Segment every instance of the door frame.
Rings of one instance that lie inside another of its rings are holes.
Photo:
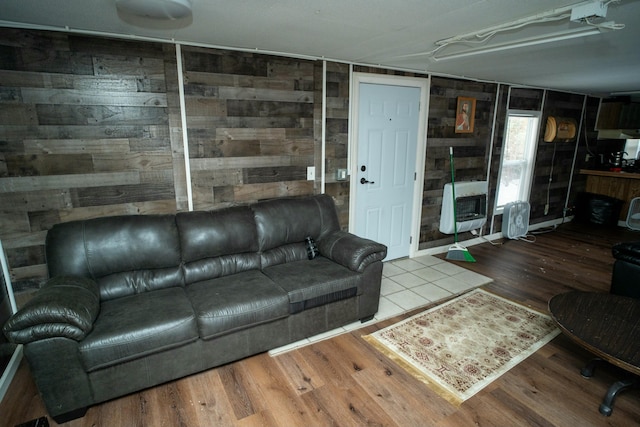
[[[420,111],[417,136],[415,174],[413,197],[412,203],[411,234],[409,253],[410,258],[418,251],[419,243],[422,197],[424,182],[424,169],[426,153],[426,130],[429,107],[429,100],[430,76],[420,77],[410,77],[383,75],[358,72],[352,72],[352,84],[351,88],[352,94],[350,105],[349,117],[351,141],[348,152],[348,165],[351,177],[350,182],[349,213],[349,231],[353,233],[356,227],[355,209],[356,201],[355,195],[359,188],[357,180],[353,178],[357,175],[357,171],[359,123],[358,119],[360,106],[360,83],[366,83],[393,86],[414,87],[420,89]]]

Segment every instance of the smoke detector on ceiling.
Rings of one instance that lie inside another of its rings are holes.
[[[191,16],[192,12],[191,0],[116,0],[116,6],[119,12],[141,17],[159,20],[177,20]]]

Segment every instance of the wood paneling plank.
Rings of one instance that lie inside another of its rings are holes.
[[[83,140],[65,139],[28,139],[24,141],[24,154],[28,155],[33,154],[76,154],[121,153],[121,155],[130,151],[129,139],[121,138],[113,138],[111,139],[87,139]]]
[[[167,107],[166,95],[157,93],[131,92],[111,92],[104,90],[89,91],[85,90],[65,89],[56,89],[22,88],[22,95],[24,102],[35,104],[76,105],[126,106],[155,107]]]
[[[119,185],[136,184],[140,184],[140,176],[138,172],[117,172],[115,173],[72,174],[66,175],[18,177],[0,178],[0,193],[8,193],[71,188],[81,188],[98,187]]]

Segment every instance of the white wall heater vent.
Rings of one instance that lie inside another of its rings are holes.
[[[517,239],[526,235],[529,227],[530,209],[530,204],[525,201],[517,201],[506,204],[503,211],[502,230],[503,237],[511,239]]]
[[[487,193],[488,188],[487,181],[471,181],[467,182],[455,182],[456,210],[456,224],[458,233],[481,228],[486,222],[486,215]],[[454,220],[453,189],[451,183],[446,183],[444,188],[439,230],[445,234],[454,234]]]

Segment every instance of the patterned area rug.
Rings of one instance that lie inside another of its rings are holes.
[[[549,316],[512,302],[482,290],[476,289],[465,294],[398,323],[363,337],[388,357],[430,386],[451,403],[459,405],[550,341],[560,333]]]

